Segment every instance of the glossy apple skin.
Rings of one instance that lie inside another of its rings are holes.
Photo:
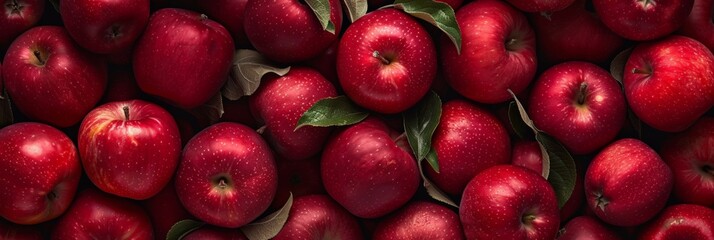
[[[632,111],[645,123],[658,130],[669,132],[677,132],[685,130],[714,105],[714,56],[705,46],[693,39],[681,36],[671,36],[655,42],[643,43],[635,47],[625,66],[624,83],[626,98]],[[636,73],[632,71],[640,71],[643,73]]]
[[[4,50],[16,37],[36,24],[40,19],[44,11],[46,1],[42,0],[3,0],[0,9],[0,29],[3,29],[0,32],[0,51]]]
[[[322,27],[314,13],[308,5],[302,1],[296,0],[251,0],[246,4],[243,21],[245,33],[254,47],[266,57],[278,62],[293,63],[307,60],[317,56],[330,46],[332,42],[337,40],[340,32],[343,18],[341,3],[336,0],[330,0],[330,21],[334,23],[335,34],[325,31]]]
[[[187,109],[195,108],[206,102],[218,92],[227,78],[232,63],[234,50],[233,40],[228,32],[224,27],[201,14],[188,10],[172,8],[158,10],[153,13],[143,34],[136,44],[133,56],[133,68],[137,82],[142,91],[160,98],[174,105]]]
[[[68,212],[60,218],[52,233],[52,240],[77,239],[135,239],[140,240],[147,239],[153,239],[153,234],[152,225],[148,215],[140,206],[133,202],[126,199],[113,196],[94,189],[87,189],[78,194],[77,198],[72,205]]]
[[[635,226],[641,224],[654,217],[665,205],[672,188],[672,172],[656,152],[640,140],[625,138],[613,142],[598,153],[592,161],[585,174],[585,191],[587,205],[599,218],[607,223],[618,226]]]
[[[73,41],[63,28],[55,26],[39,26],[26,31],[15,40],[6,53],[3,63],[3,77],[6,90],[19,111],[31,119],[61,127],[68,127],[77,123],[89,112],[100,99],[105,89],[107,82],[107,68],[106,64],[75,45]],[[40,61],[35,55],[35,50],[44,61]]]
[[[36,224],[56,218],[64,212],[69,207],[76,192],[81,172],[81,166],[75,145],[64,133],[48,125],[37,123],[26,122],[13,124],[0,129],[0,183],[0,215],[4,218],[17,224]]]
[[[714,210],[703,206],[691,204],[681,204],[670,206],[663,210],[661,214],[654,220],[644,226],[638,239],[656,240],[677,239],[714,239]]]
[[[299,67],[293,67],[287,74],[281,77],[275,77],[262,81],[260,87],[250,98],[250,104],[251,110],[258,121],[264,123],[265,128],[264,135],[275,151],[283,158],[287,160],[302,160],[316,155],[321,151],[333,128],[306,126],[295,130],[298,121],[304,112],[308,110],[315,103],[323,98],[336,97],[337,93],[333,85],[314,69]]]
[[[330,239],[353,240],[363,239],[362,232],[356,218],[353,216],[327,195],[308,195],[295,198],[287,220],[285,224],[278,234],[272,239],[279,240],[302,239]]]
[[[157,239],[165,239],[168,232],[174,224],[182,220],[189,219],[193,219],[181,203],[176,193],[174,181],[170,181],[160,192],[148,199],[141,202],[144,208],[151,219],[152,225],[153,225],[154,235]]]
[[[245,32],[243,23],[246,7],[248,0],[220,0],[208,1],[196,0],[195,3],[199,9],[211,18],[220,23],[229,31],[236,46],[245,47],[249,46],[250,44]]]
[[[348,97],[360,106],[377,112],[389,114],[401,112],[416,104],[427,92],[436,75],[437,65],[436,49],[428,33],[419,23],[416,19],[399,10],[389,8],[374,11],[360,18],[349,26],[340,40],[337,57],[337,71],[340,84]],[[386,62],[375,56],[376,54],[384,58]]]
[[[691,11],[681,27],[678,33],[692,38],[704,44],[710,51],[714,49],[714,27],[714,23],[712,20],[714,13],[714,1],[710,0],[695,0]]]
[[[560,0],[556,1],[540,0],[506,0],[516,8],[522,11],[527,12],[555,12],[563,9],[571,5],[575,0]]]
[[[249,240],[239,229],[222,228],[209,225],[206,225],[196,230],[192,231],[185,236],[180,239],[184,240]]]
[[[535,35],[524,15],[503,1],[488,0],[471,2],[465,5],[456,12],[456,18],[462,33],[462,46],[461,55],[457,54],[456,48],[448,38],[442,36],[440,58],[443,72],[449,84],[460,94],[472,100],[482,103],[499,103],[511,99],[511,95],[506,90],[511,89],[516,95],[526,88],[535,75],[537,63],[536,56]]]
[[[665,36],[677,30],[683,23],[689,14],[692,8],[694,0],[666,0],[654,2],[631,0],[624,1],[610,0],[592,0],[597,14],[601,19],[604,24],[614,32],[627,39],[638,41],[651,40]]]
[[[465,239],[459,218],[457,213],[445,206],[435,203],[423,201],[414,201],[393,214],[389,216],[378,224],[372,236],[374,240],[425,239],[440,240],[452,240]]]
[[[585,62],[566,62],[552,67],[543,72],[533,85],[528,106],[528,112],[536,127],[551,135],[559,141],[573,154],[581,155],[591,153],[611,142],[616,136],[625,123],[626,107],[626,100],[619,84],[608,72],[594,64]]]
[[[508,164],[510,160],[510,140],[506,129],[496,116],[482,108],[463,100],[453,100],[443,104],[440,122],[432,138],[432,145],[437,154],[441,173],[436,173],[428,164],[424,165],[427,176],[440,189],[453,196],[459,196],[470,180],[480,172],[490,167],[501,164]]]
[[[411,154],[405,137],[398,139],[399,133],[389,129],[385,123],[375,118],[369,118],[361,122],[340,130],[334,134],[325,147],[321,162],[321,175],[325,188],[329,195],[355,216],[363,218],[375,218],[383,216],[403,206],[415,193],[420,183],[420,178],[415,159]]]
[[[77,44],[90,51],[97,53],[104,54],[113,53],[129,49],[143,31],[147,24],[150,14],[149,10],[150,0],[126,0],[122,1],[102,0],[64,0],[60,5],[59,10],[65,27]]]
[[[499,165],[486,169],[471,180],[464,191],[459,210],[459,214],[467,239],[554,239],[558,231],[559,221],[559,214],[556,196],[554,191],[545,178],[535,172],[519,166],[507,165]],[[528,224],[522,220],[530,216],[534,218]]]
[[[595,218],[588,216],[579,216],[569,221],[563,228],[557,240],[576,240],[580,239],[597,240],[614,240],[623,239],[618,234],[609,227]]]
[[[291,194],[295,197],[314,194],[326,194],[321,177],[320,166],[320,156],[315,157],[298,161],[287,161],[283,159],[278,159],[277,163],[278,173],[278,185],[276,194],[271,205],[271,209],[279,209],[284,205]]]
[[[524,167],[530,169],[539,174],[543,174],[543,168],[542,153],[538,142],[534,141],[518,140],[513,144],[511,158],[511,164],[518,166]]]
[[[690,128],[684,132],[679,134],[663,145],[660,151],[661,157],[665,162],[673,171],[674,180],[673,195],[683,203],[688,203],[697,204],[710,207],[714,207],[714,118],[708,117],[703,117]]]
[[[176,175],[176,191],[181,202],[192,215],[210,224],[222,227],[236,228],[244,225],[255,219],[268,208],[275,194],[277,186],[277,172],[274,158],[266,142],[252,129],[242,124],[223,122],[211,126],[196,134],[185,146]]]

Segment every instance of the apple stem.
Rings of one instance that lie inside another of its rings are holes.
[[[34,50],[33,53],[34,55],[42,66],[46,64],[46,59],[43,59],[41,52],[38,50]]]
[[[531,214],[528,214],[522,217],[522,223],[527,224],[529,224],[533,222],[536,218],[537,217]]]
[[[632,73],[639,74],[648,74],[648,75],[652,73],[649,71],[642,70],[637,68],[633,68]]]
[[[702,171],[710,175],[714,176],[714,167],[708,165],[705,165],[702,167]]]
[[[57,197],[56,193],[53,191],[52,191],[48,193],[47,198],[50,200],[55,200]]]
[[[262,135],[267,127],[267,125],[264,125],[262,126],[256,130],[257,133]]]
[[[374,57],[379,59],[382,63],[386,65],[390,64],[390,61],[383,56],[377,51],[374,51],[372,55]]]
[[[200,17],[201,20],[204,20],[208,19],[208,16],[204,14],[201,14]]]
[[[579,105],[583,105],[585,103],[585,99],[587,94],[587,89],[588,85],[586,82],[582,82],[580,85],[579,90],[577,97],[577,102]]]
[[[129,111],[129,107],[127,106],[123,106],[123,110],[125,118],[125,121],[129,121],[129,116],[130,118]]]

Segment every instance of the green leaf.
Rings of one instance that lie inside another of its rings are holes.
[[[368,9],[368,4],[367,0],[342,0],[345,4],[347,12],[351,22],[354,22],[359,18],[365,15]]]
[[[257,240],[270,239],[276,236],[280,231],[283,227],[287,220],[293,203],[293,197],[292,192],[288,199],[283,207],[275,212],[259,220],[247,225],[240,228],[241,231],[245,234],[248,239],[253,240]]]
[[[532,128],[525,124],[521,116],[522,114],[517,106],[516,102],[512,101],[509,105],[508,110],[508,114],[509,122],[512,128],[517,135],[522,139],[533,139],[534,135]]]
[[[403,114],[403,122],[406,135],[410,146],[417,160],[425,159],[431,148],[432,136],[438,125],[439,124],[442,111],[441,107],[442,103],[438,95],[431,90],[423,99],[412,108],[407,111]]]
[[[624,74],[624,69],[627,61],[633,49],[634,48],[629,48],[625,50],[624,50],[617,55],[616,56],[612,61],[610,64],[610,73],[615,80],[617,80],[620,85],[623,86]]]
[[[317,102],[301,116],[297,123],[296,130],[304,126],[317,126],[321,127],[336,126],[343,126],[357,123],[365,119],[369,114],[356,106],[345,96],[340,96],[336,97],[322,99]]]
[[[49,1],[55,10],[55,11],[59,13],[60,11],[60,0],[49,0]]]
[[[12,105],[10,99],[7,94],[8,93],[2,92],[0,92],[0,128],[13,124],[14,120],[14,118],[12,110]]]
[[[458,208],[458,206],[454,201],[449,198],[449,196],[433,184],[425,175],[423,171],[422,162],[421,160],[417,160],[419,171],[423,181],[423,185],[426,190],[428,195],[432,198],[436,200],[456,208]]]
[[[169,240],[177,240],[181,239],[191,232],[205,225],[205,223],[189,219],[185,219],[187,220],[182,220],[173,225],[169,231],[168,231],[166,239]]]
[[[434,148],[432,147],[426,157],[427,162],[429,163],[432,168],[436,173],[440,173],[440,168],[438,162],[438,156]]]
[[[524,124],[532,130],[535,135],[539,130],[535,127],[535,126],[533,122],[529,117],[525,109],[522,104],[518,99],[516,95],[509,89],[506,90],[511,94],[511,95],[516,105],[518,112],[523,123]]]
[[[230,78],[224,85],[221,91],[224,97],[232,101],[237,100],[243,96],[248,96],[254,93],[260,85],[262,77],[267,74],[272,73],[282,76],[288,73],[291,67],[279,68],[274,66],[264,57],[257,52],[257,51],[245,49],[240,49],[235,52]]]
[[[458,53],[460,54],[462,42],[460,29],[456,19],[454,10],[447,4],[439,1],[427,0],[396,0],[392,6],[396,8],[404,10],[407,13],[413,16],[426,21],[437,27],[449,37],[456,47]]]
[[[576,167],[574,160],[565,147],[552,137],[543,132],[540,132],[535,136],[541,147],[542,152],[546,152],[548,156],[550,165],[549,167],[550,173],[547,179],[555,191],[558,201],[559,207],[562,208],[572,194],[575,187],[575,183],[577,175]]]
[[[315,14],[323,29],[331,33],[335,34],[335,28],[334,24],[330,19],[331,13],[329,0],[305,0],[305,1]]]

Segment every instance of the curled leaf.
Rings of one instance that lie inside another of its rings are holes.
[[[633,49],[634,48],[629,48],[625,50],[624,50],[618,54],[616,56],[612,61],[610,64],[610,72],[613,78],[615,78],[621,86],[623,85],[624,75],[624,69],[627,61]]]
[[[434,148],[432,147],[430,151],[428,153],[426,157],[427,162],[429,163],[432,168],[436,173],[440,173],[440,168],[438,162],[438,156]]]
[[[331,13],[329,0],[304,0],[313,11],[321,25],[323,30],[325,30],[331,33],[335,34],[335,28],[334,24],[330,19]]]
[[[342,0],[345,4],[347,12],[351,22],[354,22],[359,18],[363,16],[367,13],[368,8],[368,4],[367,0]]]
[[[189,219],[185,219],[187,220],[182,220],[173,225],[169,231],[168,231],[166,239],[169,240],[180,240],[191,232],[205,225],[205,223]]]
[[[317,102],[301,116],[297,123],[295,130],[296,130],[304,126],[316,126],[320,127],[337,126],[343,126],[357,123],[365,119],[369,114],[356,106],[345,96],[340,96],[336,97],[322,99]]]
[[[444,2],[429,0],[396,0],[392,6],[420,19],[427,21],[445,33],[456,47],[458,53],[460,54],[462,42],[461,33],[459,26],[456,20],[455,13],[452,7]]]
[[[536,139],[541,146],[542,151],[544,148],[549,158],[549,170],[550,172],[547,179],[555,191],[558,202],[560,208],[562,208],[572,194],[575,187],[575,183],[577,175],[576,166],[572,157],[565,147],[552,137],[540,131],[536,136]]]
[[[283,68],[275,67],[264,57],[256,51],[247,49],[240,49],[235,52],[230,78],[224,85],[221,91],[224,97],[232,101],[237,100],[241,97],[251,95],[259,88],[262,77],[270,73],[276,74],[282,76],[288,73],[290,69],[290,67]]]
[[[422,161],[418,160],[417,161],[419,171],[423,181],[423,185],[426,190],[428,195],[432,198],[436,200],[456,208],[458,208],[458,206],[454,201],[450,199],[448,195],[441,190],[436,186],[427,178],[423,172]]]
[[[412,108],[403,114],[403,122],[406,135],[410,146],[417,160],[425,159],[431,148],[432,137],[440,121],[442,111],[441,107],[442,103],[438,95],[431,90],[423,99]]]
[[[289,213],[293,203],[293,196],[291,192],[290,195],[284,206],[275,212],[261,219],[250,224],[244,226],[240,228],[247,238],[251,240],[259,240],[270,239],[276,236],[280,231],[283,227],[289,217]]]

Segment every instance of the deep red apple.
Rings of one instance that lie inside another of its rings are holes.
[[[186,210],[181,203],[176,193],[174,181],[171,181],[158,193],[150,198],[143,201],[142,203],[148,214],[151,219],[156,239],[166,239],[166,235],[173,225],[182,220],[188,219],[192,219],[191,215]]]
[[[339,45],[339,41],[335,41],[323,52],[316,57],[306,62],[306,65],[311,67],[318,71],[323,76],[329,81],[335,85],[339,88],[339,80],[338,80],[336,63]]]
[[[56,26],[41,26],[30,29],[17,38],[10,47],[4,58],[2,73],[6,90],[19,110],[30,119],[48,123],[60,127],[68,127],[77,123],[89,112],[100,99],[105,89],[107,82],[107,68],[106,64],[78,47],[63,28]]]
[[[710,0],[695,0],[691,11],[679,31],[680,34],[690,37],[700,42],[709,48],[710,50],[714,50],[714,23],[712,20],[714,16],[714,1]]]
[[[141,91],[138,86],[131,71],[126,69],[110,71],[109,74],[108,82],[106,91],[99,103],[106,103],[118,101],[127,101],[141,98]]]
[[[158,10],[153,13],[143,34],[136,44],[133,56],[133,68],[137,82],[142,91],[159,97],[170,103],[186,109],[195,108],[206,102],[218,92],[227,78],[233,60],[234,46],[229,33],[223,26],[209,19],[204,15],[188,10],[172,8]]]
[[[536,73],[535,36],[525,16],[520,12],[503,1],[493,0],[471,2],[460,8],[456,13],[456,18],[462,33],[462,44],[461,55],[457,54],[456,49],[448,38],[442,36],[440,58],[443,72],[449,84],[460,94],[474,101],[485,103],[499,103],[511,99],[511,95],[506,90],[510,89],[517,94],[523,91],[531,81]]]
[[[36,24],[40,19],[44,11],[46,1],[42,0],[3,0],[0,9],[0,29],[3,29],[0,32],[0,53],[19,35]]]
[[[459,214],[467,239],[554,239],[558,231],[559,223],[558,203],[553,189],[545,178],[531,170],[519,166],[507,165],[499,165],[484,170],[470,181],[464,191],[459,210]]]
[[[624,95],[619,84],[608,72],[594,64],[585,62],[566,62],[552,67],[543,72],[533,85],[528,103],[528,112],[536,127],[557,139],[573,154],[589,154],[612,142],[626,121],[626,106]]]
[[[513,143],[511,158],[511,164],[518,166],[524,167],[532,170],[539,174],[542,174],[543,170],[542,153],[539,144],[535,141],[518,140]]]
[[[522,11],[527,12],[555,12],[564,9],[572,4],[576,0],[559,0],[555,1],[543,0],[506,0],[511,4]]]
[[[627,1],[603,0],[592,0],[597,14],[601,19],[604,24],[614,32],[628,39],[638,41],[651,40],[665,36],[677,30],[683,23],[692,9],[694,0],[677,0],[649,1],[639,1],[635,0]]]
[[[680,204],[667,207],[656,219],[645,225],[638,239],[656,240],[679,239],[714,239],[714,210],[703,206],[691,204]]]
[[[389,216],[378,224],[371,239],[380,240],[413,239],[452,240],[465,239],[464,233],[457,213],[445,206],[431,202],[421,201],[414,201],[393,214]]]
[[[598,219],[588,216],[579,216],[571,220],[560,230],[560,234],[557,239],[560,240],[577,240],[581,239],[596,240],[615,240],[622,239],[616,232],[605,224],[600,222]]]
[[[236,46],[243,48],[250,46],[250,43],[245,33],[243,20],[246,7],[248,0],[215,0],[211,1],[195,0],[195,3],[199,9],[211,18],[222,24],[230,33]]]
[[[88,189],[83,191],[79,194],[69,210],[59,220],[52,233],[52,240],[89,239],[130,239],[145,240],[153,239],[153,231],[151,221],[145,211],[138,205],[134,202],[125,199],[110,195],[94,189]]]
[[[78,44],[84,48],[90,51],[103,54],[112,53],[128,50],[143,31],[148,22],[150,0],[126,0],[122,1],[102,0],[62,0],[59,9],[64,25],[69,33]]]
[[[245,240],[249,239],[238,229],[223,228],[207,225],[191,232],[181,238],[183,240]]]
[[[296,161],[287,161],[283,159],[278,159],[277,163],[278,175],[278,182],[277,191],[272,203],[271,204],[271,209],[280,209],[285,203],[291,194],[296,197],[313,194],[326,194],[321,177],[320,166],[320,159],[318,155],[317,157]]]
[[[287,160],[303,160],[319,153],[333,128],[306,126],[295,130],[298,121],[304,112],[308,110],[315,103],[324,98],[338,96],[334,86],[317,71],[309,68],[293,67],[287,74],[281,77],[274,77],[262,81],[260,87],[250,98],[251,110],[258,121],[264,123],[266,128],[263,134],[276,152],[283,158]]]
[[[41,225],[24,225],[16,224],[6,221],[0,217],[0,239],[7,240],[41,240],[46,239],[45,233],[43,233]]]
[[[176,175],[176,192],[180,200],[190,213],[201,220],[213,225],[234,228],[242,226],[254,220],[268,208],[275,194],[277,186],[277,171],[273,156],[266,142],[252,129],[242,124],[223,122],[211,126],[196,134],[185,146]]]
[[[604,148],[595,156],[587,170],[585,177],[585,190],[587,206],[601,219],[610,224],[618,226],[633,226],[641,224],[654,217],[665,205],[672,188],[672,172],[656,152],[640,140],[628,138],[618,140]]]
[[[293,63],[307,60],[317,56],[330,46],[332,42],[337,40],[340,32],[343,18],[341,3],[336,0],[329,0],[330,10],[330,21],[334,24],[335,30],[334,34],[323,29],[315,14],[304,1],[294,0],[249,0],[245,7],[243,23],[246,35],[255,48],[266,57],[278,62]]]
[[[427,92],[436,75],[437,60],[435,47],[428,33],[415,19],[403,12],[392,8],[387,8],[374,11],[360,18],[349,26],[342,37],[338,50],[337,61],[337,71],[340,84],[348,97],[362,107],[382,113],[396,113],[404,111],[418,102]]]
[[[62,132],[50,126],[38,123],[17,123],[0,129],[0,183],[0,214],[3,218],[19,224],[37,224],[58,217],[68,208],[74,197],[82,170],[75,146],[71,140]]]
[[[714,207],[714,118],[708,117],[703,117],[685,132],[679,134],[664,144],[660,152],[662,158],[668,166],[672,169],[674,180],[673,195],[682,202],[697,204],[710,207]]]
[[[702,44],[690,38],[679,36],[671,36],[658,41],[643,43],[634,48],[625,66],[624,77],[624,83],[626,98],[632,111],[645,123],[656,129],[669,132],[678,132],[686,129],[714,105],[714,55]]]
[[[430,166],[425,165],[427,175],[443,192],[459,197],[470,180],[480,172],[490,167],[501,164],[508,164],[510,160],[510,140],[506,129],[496,116],[482,108],[463,100],[453,100],[443,104],[440,122],[432,138],[432,144],[437,154],[441,173],[436,173]]]
[[[363,239],[361,230],[356,218],[335,202],[328,195],[308,195],[295,198],[287,220],[285,224],[278,234],[272,239],[279,240],[304,239],[330,239],[353,240]]]
[[[417,164],[411,153],[406,137],[388,128],[384,122],[375,118],[369,118],[359,123],[337,131],[328,142],[322,154],[321,169],[321,175],[325,188],[329,195],[354,215],[363,218],[375,218],[383,216],[403,206],[415,193],[419,186],[420,180]]]

